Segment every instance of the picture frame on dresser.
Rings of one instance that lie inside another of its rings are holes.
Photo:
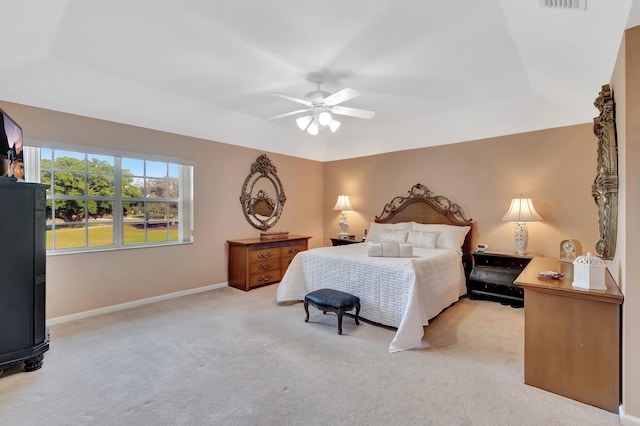
[[[15,121],[4,111],[0,108],[0,176],[5,180],[18,180],[16,179],[24,180],[24,166],[23,145],[23,134],[22,127]],[[16,173],[15,168],[17,163],[20,163],[20,173]]]

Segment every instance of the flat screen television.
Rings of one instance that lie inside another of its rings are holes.
[[[7,113],[0,109],[0,153],[1,165],[0,176],[13,176],[13,170],[11,170],[11,160],[23,162],[23,138],[22,129]]]

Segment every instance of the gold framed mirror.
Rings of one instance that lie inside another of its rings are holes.
[[[266,230],[272,227],[277,223],[281,216],[286,198],[282,184],[277,174],[276,168],[266,154],[259,156],[251,166],[251,170],[244,182],[240,197],[240,201],[244,215],[250,225],[257,229]]]

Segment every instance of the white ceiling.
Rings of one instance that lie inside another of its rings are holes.
[[[2,0],[0,7],[2,58],[0,62],[0,99],[50,109],[322,161],[326,161],[589,122],[598,114],[592,103],[602,86],[610,80],[624,29],[640,24],[640,7],[631,0],[588,0],[585,12],[540,7],[539,0],[231,0]],[[316,87],[305,78],[312,71],[324,71],[328,78],[322,89],[331,93],[349,86],[362,94],[342,105],[373,110],[377,113],[372,121],[341,116],[342,127],[334,134],[325,129],[315,138],[297,129],[293,116],[272,121],[268,117],[298,109],[300,105],[271,95],[274,91],[300,97]]]

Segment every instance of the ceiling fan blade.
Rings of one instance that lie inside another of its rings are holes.
[[[308,108],[306,109],[302,109],[293,111],[275,116],[269,118],[269,120],[273,120],[289,116],[299,114],[304,112],[308,112],[310,109]]]
[[[277,93],[273,93],[273,95],[284,99],[299,103],[309,107],[313,106],[312,105],[312,103],[304,99],[299,98],[283,94]]]
[[[345,88],[331,95],[324,99],[324,104],[328,106],[332,106],[337,105],[353,98],[359,96],[359,92],[353,89],[349,88]]]
[[[375,116],[375,112],[367,110],[348,107],[340,106],[334,106],[331,108],[331,112],[336,114],[355,117],[359,118],[370,119]]]

